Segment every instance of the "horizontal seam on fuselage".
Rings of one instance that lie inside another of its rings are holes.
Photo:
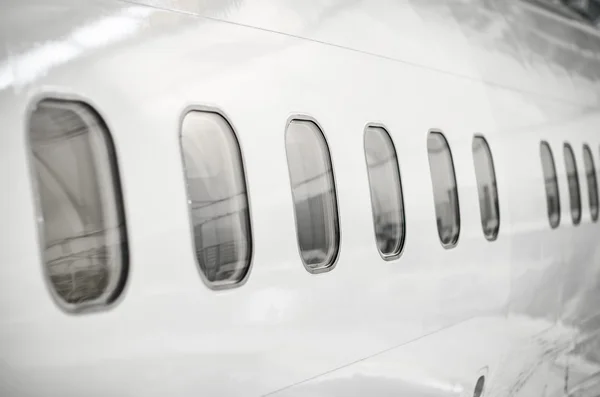
[[[302,380],[267,393],[260,397],[266,397],[290,388],[307,382],[350,366],[385,353],[420,340],[438,333],[452,328],[472,320],[481,316],[476,315],[448,325],[419,336],[413,339],[406,341],[364,357],[324,372]]]
[[[438,68],[392,57],[387,55],[370,52],[338,44],[270,29],[212,17],[189,11],[175,8],[163,7],[144,3],[133,0],[115,0],[117,1],[155,9],[167,12],[172,12],[180,14],[192,16],[208,20],[237,26],[285,36],[292,38],[298,39],[358,53],[365,55],[400,63],[410,66],[475,82],[490,86],[521,93],[527,95],[541,97],[545,99],[585,109],[596,109],[593,107],[589,106],[584,103],[574,102],[570,100],[537,92],[524,90],[514,87],[495,82],[445,70]]]

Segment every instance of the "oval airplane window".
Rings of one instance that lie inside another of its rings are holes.
[[[439,237],[442,244],[445,248],[450,248],[456,245],[459,237],[460,229],[460,215],[456,180],[452,156],[447,140],[441,132],[435,131],[431,131],[428,135],[427,145],[430,170],[435,206],[436,221]]]
[[[382,257],[387,261],[398,257],[403,247],[405,232],[404,207],[398,162],[395,148],[392,139],[384,128],[376,126],[369,126],[365,129],[364,140],[365,152],[370,190],[373,220],[375,232],[377,247]]]
[[[483,394],[484,389],[485,385],[485,376],[480,376],[477,381],[475,387],[473,396],[476,397],[481,397]]]
[[[286,130],[285,141],[291,187],[294,205],[298,244],[303,264],[308,271],[315,273],[329,270],[335,262],[339,249],[339,225],[336,192],[331,160],[328,147],[324,135],[318,126],[312,121],[295,119],[290,122]]]
[[[555,228],[559,226],[561,217],[560,198],[555,164],[553,155],[550,147],[548,143],[543,140],[540,144],[540,155],[544,180],[547,202],[547,214],[551,228]]]
[[[563,149],[564,147],[565,168],[566,168],[569,190],[571,212],[573,224],[578,225],[581,220],[581,205],[580,188],[576,162],[574,153],[569,143],[565,143]]]
[[[46,275],[50,282],[54,296],[61,306],[70,311],[80,311],[91,307],[108,305],[116,299],[122,290],[127,276],[128,258],[128,242],[115,149],[109,131],[100,116],[89,106],[81,102],[47,99],[38,103],[31,115],[28,134],[37,195],[37,211],[41,215],[40,232]]]
[[[598,189],[596,169],[595,166],[591,149],[586,143],[583,147],[584,159],[586,174],[588,190],[588,195],[590,211],[591,218],[594,222],[598,220],[599,212],[599,204]]]
[[[242,282],[250,271],[252,243],[249,209],[244,171],[239,143],[230,124],[219,113],[200,111],[190,111],[183,119],[181,130],[181,146],[184,163],[189,210],[196,260],[208,286],[216,289],[229,287]]]
[[[474,165],[478,189],[481,222],[485,238],[490,241],[496,240],[498,234],[500,223],[498,195],[494,165],[491,151],[484,137],[480,136],[474,136],[472,145]]]

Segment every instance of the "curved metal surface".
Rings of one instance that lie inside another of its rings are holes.
[[[600,366],[600,248],[587,206],[577,229],[565,221],[554,231],[548,225],[539,149],[540,140],[548,141],[555,155],[562,203],[568,203],[567,180],[560,148],[566,139],[573,147],[599,147],[600,42],[597,33],[522,3],[496,0],[392,1],[146,0],[135,2],[104,0],[83,4],[74,0],[5,1],[0,18],[0,111],[4,133],[0,137],[0,183],[8,188],[1,197],[0,298],[0,391],[7,396],[206,395],[350,396],[357,395],[471,396],[485,367],[485,396],[594,395]],[[67,316],[54,305],[46,289],[36,245],[35,207],[27,166],[26,109],[39,95],[88,97],[110,128],[118,155],[131,251],[131,269],[127,288],[115,309],[75,317]],[[191,240],[178,136],[182,108],[192,103],[224,110],[235,125],[244,160],[254,236],[253,269],[244,286],[223,292],[205,288],[197,273]],[[317,277],[305,271],[298,256],[284,145],[284,120],[296,113],[313,115],[323,127],[336,169],[341,236],[340,252],[336,268]],[[407,234],[402,258],[385,263],[372,246],[372,218],[362,142],[364,125],[374,119],[386,125],[395,144],[402,176]],[[452,149],[461,205],[461,238],[455,249],[445,250],[438,242],[425,141],[429,128],[442,128]],[[471,144],[473,132],[484,133],[494,155],[503,227],[492,244],[482,236]],[[584,175],[583,162],[576,150],[578,173]],[[569,219],[568,206],[562,205],[562,219]]]

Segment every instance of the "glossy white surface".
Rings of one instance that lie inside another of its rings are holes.
[[[0,165],[2,238],[0,258],[0,394],[8,396],[260,396],[351,396],[356,395],[471,396],[478,376],[486,374],[485,396],[561,396],[564,389],[598,395],[600,366],[600,249],[597,223],[591,223],[582,156],[582,143],[588,143],[600,165],[600,40],[597,34],[515,1],[467,0],[342,1],[238,0],[227,1],[153,0],[136,3],[107,0],[83,3],[74,0],[32,1],[5,0],[0,18]],[[80,98],[97,109],[111,131],[119,162],[131,252],[129,282],[116,304],[108,310],[78,315],[65,314],[53,301],[42,272],[26,140],[28,112],[40,97]],[[194,259],[179,141],[181,114],[192,104],[219,109],[228,117],[238,136],[245,162],[254,246],[251,272],[243,287],[213,292],[202,282]],[[285,122],[296,113],[317,119],[329,143],[337,188],[341,235],[340,253],[334,270],[318,275],[307,273],[299,256],[284,141]],[[400,259],[384,262],[376,249],[363,144],[364,125],[373,122],[384,123],[395,144],[401,172],[406,221],[406,242]],[[456,248],[444,249],[438,239],[426,146],[427,132],[433,128],[442,129],[453,152],[461,213],[461,232]],[[495,158],[501,221],[498,239],[489,243],[482,234],[471,143],[474,132],[484,134]],[[549,229],[539,153],[540,139],[551,144],[559,176],[562,214],[559,229]],[[574,147],[584,201],[581,225],[572,226],[562,146],[566,140]]]

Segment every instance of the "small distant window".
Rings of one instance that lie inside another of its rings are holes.
[[[480,397],[482,396],[485,384],[485,376],[480,376],[476,383],[474,392],[473,396],[476,397]]]
[[[404,240],[405,228],[403,201],[399,168],[395,148],[391,138],[386,130],[382,127],[370,126],[366,128],[364,138],[365,152],[370,189],[373,218],[377,245],[379,251],[384,259],[389,260],[398,256],[401,252]]]
[[[570,203],[572,220],[575,225],[579,224],[581,220],[581,202],[579,181],[574,153],[569,143],[564,143],[564,150],[565,166],[568,180]]]
[[[458,241],[460,230],[460,218],[458,197],[456,180],[452,156],[447,140],[441,132],[433,131],[429,133],[427,144],[432,185],[434,198],[437,227],[440,240],[443,246],[447,248],[453,247]]]
[[[329,151],[323,133],[315,123],[307,120],[292,120],[286,129],[285,140],[291,186],[294,204],[298,243],[303,263],[309,272],[321,272],[329,268],[334,264],[339,248],[339,233],[338,212],[334,179]]]
[[[475,136],[472,143],[473,157],[476,176],[478,189],[480,213],[484,236],[490,241],[495,240],[498,234],[500,223],[498,196],[495,172],[492,155],[486,140],[481,136]]]
[[[597,176],[594,162],[592,152],[589,146],[586,144],[583,148],[585,166],[588,189],[588,194],[590,210],[591,217],[593,221],[597,221],[599,213],[599,202],[598,191]]]
[[[240,148],[232,127],[222,116],[215,112],[191,111],[184,116],[181,132],[181,142],[187,186],[187,190],[196,260],[208,285],[212,288],[225,288],[240,282],[247,276],[250,267],[252,244],[249,209],[245,179]]]
[[[550,147],[548,143],[543,140],[540,144],[540,154],[545,187],[547,203],[547,212],[550,225],[553,228],[558,227],[560,223],[561,213],[559,189],[554,158]]]
[[[108,128],[95,110],[82,102],[47,99],[39,102],[31,115],[28,134],[37,195],[37,209],[42,219],[40,232],[44,265],[55,297],[62,307],[70,311],[79,311],[94,306],[107,305],[114,301],[122,290],[127,276],[128,258],[128,242],[115,149]]]

